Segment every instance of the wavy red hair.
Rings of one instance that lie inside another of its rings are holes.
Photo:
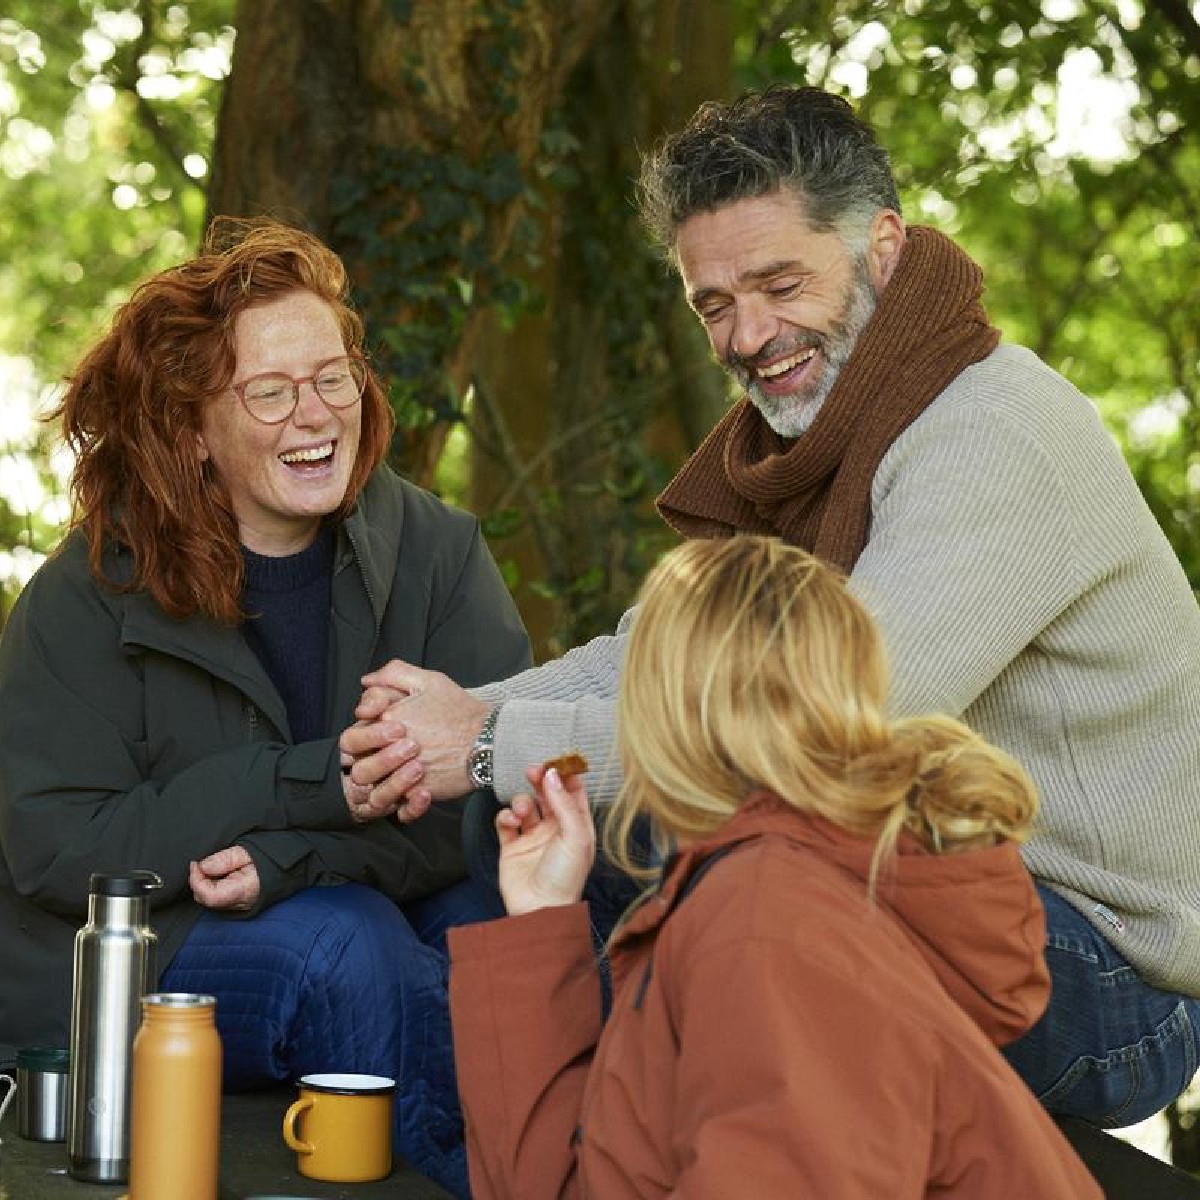
[[[337,255],[312,235],[272,220],[216,218],[195,258],[143,281],[115,315],[110,330],[81,361],[55,414],[62,420],[65,439],[77,457],[70,484],[75,508],[71,526],[83,529],[94,576],[119,591],[145,590],[173,618],[202,614],[225,625],[240,622],[243,569],[237,522],[226,488],[200,455],[197,438],[204,406],[229,387],[235,370],[234,323],[240,312],[299,290],[315,293],[333,308],[348,352],[362,353],[363,325],[350,305],[347,272]],[[359,452],[337,518],[349,513],[368,477],[386,457],[395,421],[379,379],[369,370],[363,396]],[[117,580],[104,574],[105,553],[115,542],[131,557],[132,573]]]

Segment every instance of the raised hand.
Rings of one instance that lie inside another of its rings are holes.
[[[595,857],[595,832],[586,791],[580,777],[573,777],[564,784],[557,770],[535,767],[526,772],[536,794],[521,793],[497,815],[496,826],[500,842],[499,885],[509,915],[520,915],[543,907],[567,905],[578,901]]]

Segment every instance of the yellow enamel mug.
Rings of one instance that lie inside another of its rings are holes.
[[[298,1154],[297,1169],[305,1177],[332,1182],[365,1182],[386,1178],[392,1167],[392,1115],[395,1081],[383,1076],[343,1073],[308,1074],[299,1080],[299,1097],[288,1109],[281,1125],[285,1143]]]

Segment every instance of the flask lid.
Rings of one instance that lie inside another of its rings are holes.
[[[194,993],[151,993],[142,997],[142,1006],[182,1009],[208,1007],[215,1007],[216,1001],[214,995]]]
[[[93,873],[90,877],[90,890],[92,894],[116,897],[141,897],[153,890],[163,887],[163,881],[154,871],[139,869],[120,873]]]
[[[26,1070],[62,1074],[69,1070],[69,1050],[61,1048],[35,1047],[25,1047],[17,1050],[17,1066]]]

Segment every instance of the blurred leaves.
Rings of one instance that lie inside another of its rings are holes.
[[[44,379],[59,379],[104,321],[111,306],[145,273],[175,263],[193,248],[204,209],[203,168],[214,136],[220,81],[232,41],[233,0],[201,0],[184,5],[150,2],[111,8],[93,0],[47,5],[36,0],[10,0],[0,21],[0,273],[0,348],[33,356]]]
[[[909,220],[934,224],[959,239],[985,267],[990,311],[1009,339],[1030,345],[1097,401],[1195,584],[1200,581],[1197,423],[1200,418],[1200,145],[1200,29],[1188,5],[1120,0],[724,0],[733,33],[729,77],[712,95],[783,81],[823,85],[849,94],[889,147]],[[671,408],[693,445],[711,421],[710,395],[724,390],[692,331],[676,330],[675,284],[654,265],[631,220],[630,195],[645,91],[669,100],[698,75],[684,26],[697,11],[661,0],[612,0],[607,33],[583,57],[562,103],[542,122],[533,164],[493,143],[483,156],[429,141],[423,152],[352,155],[330,192],[336,233],[371,266],[357,278],[375,339],[402,427],[451,430],[437,480],[461,501],[473,484],[469,428],[486,443],[489,428],[459,394],[476,370],[460,361],[453,385],[444,367],[474,315],[495,319],[494,355],[533,322],[572,313],[552,334],[565,348],[552,389],[537,392],[545,456],[590,462],[588,476],[524,478],[534,450],[499,456],[509,474],[487,526],[498,545],[534,528],[557,559],[533,583],[571,613],[559,632],[569,642],[605,626],[663,540],[647,505],[682,453],[653,442],[649,422]],[[0,353],[37,369],[32,391],[0,390],[8,409],[60,379],[138,277],[181,259],[196,244],[236,14],[235,0],[9,1],[0,29]],[[529,43],[501,21],[477,46],[477,84],[517,103],[517,57]],[[62,507],[35,515],[8,498],[0,470],[0,547],[47,547]],[[607,81],[621,44],[660,45],[649,33],[674,21],[681,31],[663,61]],[[49,443],[0,420],[0,459],[47,461]],[[515,202],[520,211],[501,257],[489,252],[488,213]],[[420,66],[413,41],[397,37],[396,81],[417,87]],[[402,237],[391,236],[387,218],[403,195],[420,199]],[[418,6],[397,1],[374,9],[376,19],[404,26]],[[546,266],[570,258],[550,291]],[[677,388],[689,354],[696,384]],[[603,396],[582,398],[606,371]],[[44,491],[59,476],[42,466]],[[497,412],[508,402],[496,381]]]

